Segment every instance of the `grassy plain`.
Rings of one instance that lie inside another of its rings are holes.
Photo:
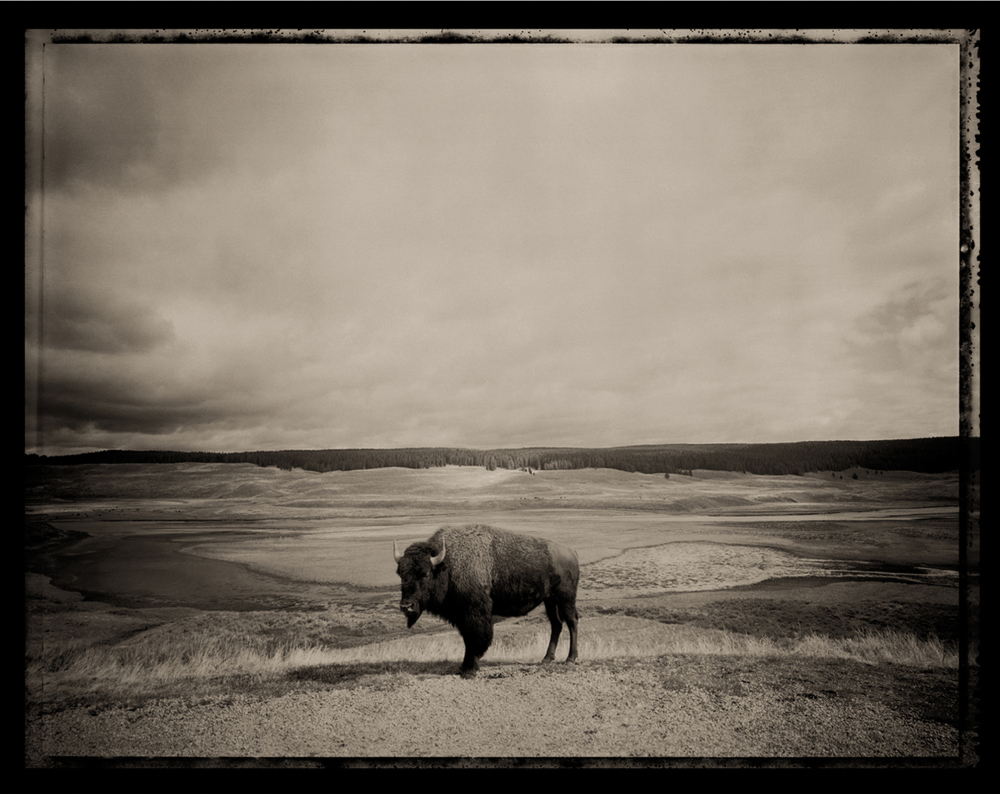
[[[233,687],[282,690],[306,679],[366,677],[398,672],[451,673],[463,650],[456,631],[428,615],[409,633],[397,609],[398,585],[390,545],[425,538],[443,524],[487,523],[551,538],[575,547],[582,558],[580,660],[707,654],[829,657],[943,668],[958,667],[962,634],[978,636],[978,557],[971,548],[967,578],[959,580],[958,475],[853,471],[774,477],[696,471],[692,477],[632,474],[610,470],[527,472],[458,467],[318,473],[229,464],[38,466],[26,479],[26,679],[29,707],[52,710],[69,703],[103,704],[184,693],[217,694]],[[536,663],[544,653],[548,628],[541,609],[524,618],[501,622],[483,665]],[[973,604],[966,626],[959,622],[959,603],[964,594]]]

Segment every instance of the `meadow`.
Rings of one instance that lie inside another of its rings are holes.
[[[581,659],[596,660],[696,654],[750,657],[816,657],[956,670],[971,625],[973,658],[978,623],[960,624],[958,475],[852,471],[793,476],[763,476],[701,471],[667,477],[608,470],[526,472],[453,466],[424,470],[392,469],[323,473],[266,469],[244,464],[185,463],[42,467],[26,492],[27,685],[29,702],[48,710],[69,703],[107,704],[168,696],[171,692],[222,692],[238,681],[244,689],[278,690],[303,677],[346,679],[410,670],[452,672],[463,648],[455,630],[429,615],[408,632],[396,607],[399,586],[390,552],[393,540],[420,540],[445,524],[487,523],[551,538],[575,547],[581,556]],[[543,655],[548,627],[541,609],[522,619],[501,621],[483,666],[534,663]]]

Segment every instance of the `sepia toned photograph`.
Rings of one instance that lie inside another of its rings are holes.
[[[29,768],[155,766],[421,767],[886,766],[969,768],[979,765],[979,32],[962,30],[58,30],[25,31],[25,766]]]

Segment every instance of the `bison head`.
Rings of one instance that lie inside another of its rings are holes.
[[[413,544],[401,555],[394,539],[394,556],[397,562],[397,572],[401,580],[401,595],[400,609],[406,615],[408,628],[412,628],[428,604],[435,600],[442,581],[437,567],[444,561],[446,550],[443,543],[440,553],[436,554],[427,542]]]

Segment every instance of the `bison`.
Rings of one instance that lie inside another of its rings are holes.
[[[472,526],[463,528],[446,527],[439,530],[426,541],[413,543],[401,555],[394,540],[394,551],[402,592],[400,608],[407,618],[408,627],[412,627],[425,610],[446,620],[458,629],[465,643],[465,656],[459,671],[463,678],[475,677],[480,659],[492,643],[494,616],[524,616],[543,602],[551,625],[550,643],[542,662],[553,661],[563,622],[569,626],[570,646],[567,663],[577,659],[577,622],[576,596],[579,577],[578,557],[574,550],[554,542],[491,527]]]

